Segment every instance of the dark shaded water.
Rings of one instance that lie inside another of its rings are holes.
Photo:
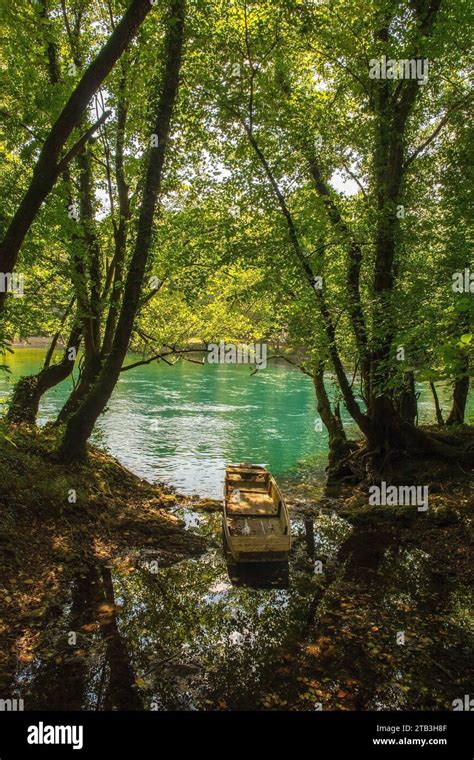
[[[432,558],[417,548],[396,546],[387,536],[375,534],[360,535],[335,514],[293,519],[293,545],[287,576],[280,566],[262,582],[259,570],[238,575],[223,559],[219,514],[205,515],[179,510],[191,526],[209,538],[210,550],[200,558],[184,561],[170,567],[155,567],[153,556],[132,555],[118,567],[84,568],[70,586],[68,603],[54,613],[42,631],[34,660],[18,667],[15,692],[24,699],[26,709],[93,709],[197,710],[216,709],[444,709],[467,689],[469,654],[469,591],[458,584],[441,587],[432,572]],[[395,639],[398,631],[405,631],[407,642],[400,646]]]

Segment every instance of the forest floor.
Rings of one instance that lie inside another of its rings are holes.
[[[420,513],[415,506],[369,506],[367,487],[332,484],[321,493],[312,483],[311,473],[303,469],[286,488],[287,498],[295,502],[295,508],[309,518],[318,510],[344,518],[353,529],[342,544],[335,565],[327,568],[322,590],[310,614],[305,638],[281,659],[281,675],[298,669],[301,689],[295,690],[284,677],[269,703],[276,708],[280,698],[295,709],[314,709],[313,704],[324,704],[323,709],[348,710],[373,709],[452,709],[452,702],[472,690],[474,642],[474,481],[472,473],[452,463],[435,458],[399,462],[398,471],[393,473],[394,482],[428,486],[429,510]],[[474,431],[466,427],[457,431],[458,442],[473,451]]]
[[[32,657],[41,628],[60,606],[71,578],[92,565],[115,567],[133,551],[142,561],[157,562],[161,568],[205,551],[205,540],[184,529],[184,523],[167,510],[186,500],[164,487],[153,485],[135,476],[111,456],[91,447],[87,464],[71,467],[60,464],[56,459],[57,433],[50,429],[13,428],[2,425],[0,431],[0,634],[2,642],[0,654],[0,691],[3,679],[8,680],[14,659],[27,663]]]

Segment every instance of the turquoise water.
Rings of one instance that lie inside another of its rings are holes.
[[[231,365],[199,365],[180,361],[173,368],[164,364],[144,366],[123,373],[106,412],[99,423],[95,441],[106,448],[126,466],[146,479],[168,483],[184,493],[221,498],[224,467],[231,462],[249,461],[265,465],[276,475],[280,476],[292,470],[300,461],[319,456],[323,468],[327,445],[327,432],[315,430],[316,404],[313,386],[308,377],[288,366],[272,366],[252,377],[248,367]],[[0,373],[0,397],[5,401],[16,378],[39,370],[44,356],[44,349],[18,348],[14,354],[1,360],[9,364],[12,374]],[[46,394],[41,405],[39,420],[40,424],[53,419],[67,396],[72,382],[66,381]],[[420,387],[419,419],[424,422],[435,420],[429,389]],[[347,414],[343,413],[343,420],[350,427],[351,422]],[[449,390],[440,389],[441,403]],[[471,420],[474,416],[474,406],[471,398]]]

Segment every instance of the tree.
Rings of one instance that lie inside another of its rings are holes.
[[[398,302],[399,274],[405,255],[404,205],[417,158],[434,142],[456,112],[467,107],[468,99],[461,89],[434,85],[440,101],[431,111],[441,120],[426,136],[429,113],[418,76],[370,78],[370,59],[421,62],[428,53],[440,56],[440,65],[452,70],[452,38],[446,39],[446,20],[454,11],[452,4],[437,26],[440,1],[408,3],[366,3],[356,15],[350,3],[341,2],[308,10],[295,6],[292,19],[301,39],[290,31],[284,15],[274,26],[264,23],[266,6],[255,10],[245,3],[230,35],[226,30],[228,63],[233,57],[238,77],[229,72],[222,85],[214,87],[221,106],[221,128],[235,136],[238,127],[254,153],[259,180],[264,177],[286,226],[289,249],[316,303],[324,330],[324,339],[346,407],[366,438],[372,476],[380,473],[400,452],[437,453],[454,460],[460,452],[416,428],[414,377],[409,367],[400,372],[397,339],[406,329]],[[345,349],[331,289],[319,287],[318,246],[300,201],[306,175],[320,200],[317,215],[323,213],[332,237],[329,247],[344,252],[346,279],[343,293],[344,313],[348,317],[362,380],[362,395],[358,400],[344,368]],[[348,223],[330,181],[336,170],[345,169],[361,190],[354,222]],[[357,162],[365,177],[361,182],[351,165]],[[319,67],[332,68],[331,76],[321,75]],[[360,272],[364,272],[369,283],[362,289]],[[215,55],[219,57],[221,41],[217,42]],[[335,123],[342,131],[334,133]],[[352,116],[356,111],[360,124]]]
[[[161,185],[162,175],[174,104],[177,96],[182,55],[184,28],[184,0],[171,0],[165,54],[165,61],[162,86],[156,109],[152,134],[157,136],[157,140],[152,142],[148,154],[143,194],[137,224],[137,233],[133,252],[128,269],[122,304],[110,352],[96,381],[76,412],[68,419],[59,455],[68,460],[83,458],[86,453],[86,444],[98,417],[104,409],[112,393],[119,376],[128,347],[140,299],[147,262],[152,240],[152,231],[155,208]]]
[[[74,293],[75,305],[59,328],[66,337],[78,325],[84,350],[79,362],[79,379],[56,421],[67,424],[62,456],[83,456],[89,432],[108,402],[119,373],[146,362],[188,358],[194,346],[205,352],[207,342],[265,340],[278,356],[312,378],[321,419],[329,432],[331,469],[345,471],[349,462],[372,478],[382,476],[399,457],[436,453],[453,460],[461,456],[454,439],[417,427],[419,383],[429,382],[437,401],[437,420],[443,421],[444,384],[452,385],[453,403],[445,418],[450,425],[461,423],[467,400],[472,351],[470,294],[453,292],[452,275],[469,267],[469,245],[464,231],[469,208],[464,156],[470,147],[465,118],[471,99],[463,72],[469,42],[465,23],[467,0],[360,0],[332,0],[331,5],[290,1],[194,3],[189,10],[186,60],[171,132],[164,180],[151,176],[152,158],[162,139],[155,128],[159,105],[151,95],[162,90],[149,80],[162,39],[148,24],[111,72],[79,124],[84,136],[107,110],[111,114],[80,146],[48,200],[21,253],[33,283],[53,278],[63,313]],[[30,101],[41,133],[49,127],[43,114],[54,112],[43,77],[56,75],[71,57],[79,68],[94,55],[90,40],[95,28],[115,34],[115,16],[103,7],[82,15],[82,0],[55,17],[42,6],[44,64],[34,83],[23,81],[18,119],[12,118],[12,103],[5,103],[12,129],[11,152],[2,171],[6,187],[20,186],[18,166],[28,170],[34,160],[34,136],[22,152],[15,148],[32,123],[27,105]],[[9,331],[58,332],[58,323],[46,314],[53,303],[43,291],[23,311],[13,298],[4,323]],[[18,411],[29,398],[32,414],[23,409],[24,419],[33,420],[40,392],[72,366],[61,358],[61,373],[53,361],[12,398]],[[358,456],[349,442],[341,420],[341,403],[356,424],[365,443]],[[144,205],[154,186],[161,201],[159,215]],[[77,207],[77,220],[65,219],[69,207]],[[141,357],[124,360],[129,349],[139,351]],[[5,206],[9,214],[13,204],[6,190]],[[389,61],[397,67],[386,77]]]
[[[6,231],[0,246],[0,269],[2,273],[13,273],[21,245],[43,202],[73,157],[77,155],[90,137],[106,119],[107,113],[102,114],[95,124],[91,126],[63,156],[61,153],[74,129],[78,124],[93,95],[135,35],[140,26],[152,8],[149,0],[132,0],[129,8],[107,42],[87,69],[54,123],[43,145],[35,165],[31,182]],[[6,297],[6,288],[0,294],[0,310],[3,309]]]

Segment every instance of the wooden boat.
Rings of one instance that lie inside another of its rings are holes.
[[[231,556],[235,562],[262,562],[286,560],[291,546],[291,534],[288,510],[275,480],[266,468],[256,465],[243,464],[234,466],[228,466],[226,470],[224,492],[223,527],[224,548]]]

